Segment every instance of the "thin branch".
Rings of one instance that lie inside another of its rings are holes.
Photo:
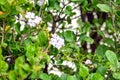
[[[60,16],[66,6],[71,3],[71,1],[69,2],[63,6],[60,12],[59,11],[58,18]]]
[[[2,37],[1,44],[5,43],[4,42],[4,38],[5,34],[4,36],[5,32],[5,21],[3,19],[2,31]]]
[[[78,18],[80,18],[81,14],[72,18],[70,19],[72,20]]]

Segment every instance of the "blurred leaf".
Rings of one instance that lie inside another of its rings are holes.
[[[16,4],[19,5],[24,4],[28,1],[26,0],[19,0],[19,2],[18,0]]]
[[[120,72],[115,72],[117,73],[113,73],[113,77],[116,79],[120,80]]]
[[[113,71],[117,71],[115,70],[117,69],[119,64],[118,65],[118,60],[116,55],[113,51],[107,50],[105,53],[106,56],[110,63],[111,67]]]
[[[101,74],[103,77],[106,73],[107,69],[105,66],[100,66],[98,67],[96,72]]]
[[[0,0],[0,5],[4,5],[6,2],[6,0]]]
[[[2,43],[1,46],[5,48],[6,48],[8,44],[6,43]]]
[[[66,74],[62,74],[60,78],[62,79],[60,80],[67,80],[68,75]]]
[[[0,61],[4,59],[2,58],[4,58],[2,54],[2,50],[0,46]]]
[[[110,9],[109,5],[105,4],[97,4],[97,6],[101,11],[106,12],[111,12],[111,7]]]
[[[43,73],[40,74],[40,79],[44,80],[48,80],[50,78],[47,74]]]
[[[25,79],[27,77],[29,70],[30,72],[30,68],[25,62],[25,57],[23,56],[21,56],[17,58],[15,62],[15,71],[20,73],[17,73],[18,76],[19,74],[20,78]]]
[[[67,80],[77,80],[76,76],[69,76],[68,75]]]
[[[44,31],[40,31],[38,35],[38,39],[40,40],[38,40],[41,46],[46,46],[48,39],[48,33]]]
[[[87,36],[83,34],[84,35],[80,35],[79,41],[84,42],[86,41],[87,42],[91,44],[95,41],[90,37]]]
[[[80,66],[79,73],[82,78],[85,79],[86,77],[89,73],[89,69],[85,66],[82,64],[80,64]]]
[[[75,36],[73,32],[69,30],[65,32],[64,31],[64,36],[66,41],[71,42],[73,42],[75,38]]]
[[[91,80],[104,80],[104,77],[102,76],[98,73],[94,73],[92,74],[91,75]]]
[[[70,15],[72,14],[72,6],[67,6],[64,12],[65,14]]]
[[[104,42],[113,47],[115,46],[114,43],[114,41],[112,39],[108,38],[107,37],[104,41]]]
[[[16,80],[16,75],[15,71],[13,71],[11,70],[8,74],[9,80]]]
[[[0,61],[0,73],[5,72],[7,71],[9,66],[8,65],[5,61]]]
[[[107,49],[109,48],[104,45],[99,45],[96,50],[95,53],[99,56],[100,56],[104,57],[105,55],[106,50],[109,50]]]
[[[31,39],[29,38],[28,38],[24,40],[24,45],[27,46],[32,43]]]

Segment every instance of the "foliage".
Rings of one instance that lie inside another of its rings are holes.
[[[120,5],[120,0],[98,0],[100,1],[94,0],[0,0],[0,39],[1,43],[0,44],[0,80],[33,80],[37,79],[48,80],[120,80],[120,9],[119,11]],[[61,72],[61,75],[52,73],[51,72],[54,68]],[[73,30],[74,25],[75,24],[71,22],[76,18],[77,28]],[[80,12],[80,16],[76,16],[78,13],[73,10],[77,10]],[[51,63],[52,67],[49,69]],[[88,17],[88,19],[85,18]],[[48,29],[51,28],[51,30]]]

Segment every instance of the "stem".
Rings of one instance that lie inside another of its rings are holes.
[[[47,53],[49,48],[50,48],[51,45],[49,44],[45,51],[43,52]]]
[[[5,43],[4,42],[4,38],[5,30],[5,23],[3,19],[3,23],[2,27],[3,25],[2,32],[2,37],[1,44]]]

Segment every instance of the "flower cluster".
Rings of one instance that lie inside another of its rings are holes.
[[[21,32],[24,28],[26,24],[27,21],[27,25],[31,26],[29,27],[34,27],[39,24],[42,19],[40,18],[42,17],[36,16],[35,15],[33,12],[28,12],[24,15],[26,16],[22,16],[20,13],[18,16],[15,16],[16,20],[15,24],[16,23],[18,23],[19,22],[21,26],[20,28]]]
[[[25,18],[28,19],[27,24],[31,27],[33,27],[39,24],[42,19],[40,17],[36,16],[35,15],[33,12],[28,12],[27,14],[26,12]]]
[[[51,38],[49,43],[55,47],[59,50],[63,45],[64,47],[64,39],[60,38],[57,34],[52,34],[52,38]]]

